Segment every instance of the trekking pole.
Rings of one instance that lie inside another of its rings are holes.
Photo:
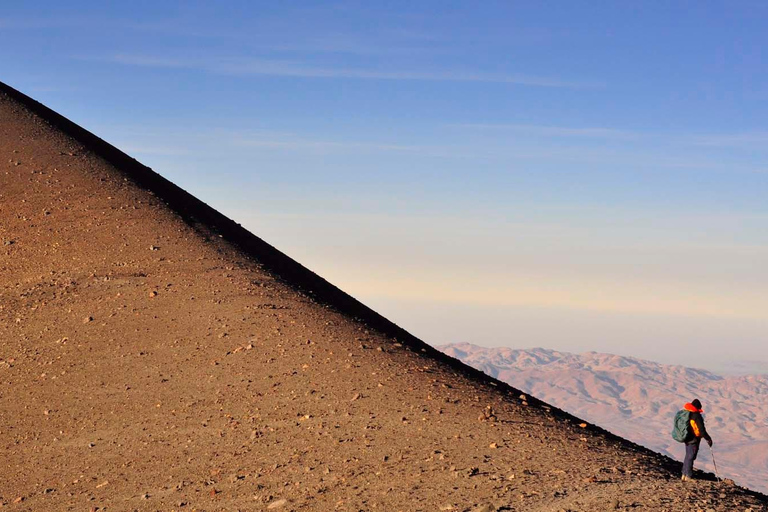
[[[713,449],[711,445],[709,446],[710,450],[714,467],[715,475],[718,482],[720,481],[718,474],[717,467],[716,463]]]

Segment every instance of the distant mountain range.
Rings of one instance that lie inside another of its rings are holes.
[[[697,396],[703,403],[707,428],[714,440],[714,449],[720,477],[727,477],[762,492],[768,491],[768,375],[722,376],[704,370],[663,364],[634,358],[593,352],[576,354],[539,348],[532,349],[488,348],[465,343],[440,346],[440,350],[486,373],[560,408],[633,441],[681,460],[684,453],[683,446],[670,438],[674,413]],[[696,467],[713,471],[709,449],[703,446]]]

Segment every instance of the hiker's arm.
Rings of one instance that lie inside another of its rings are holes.
[[[706,429],[703,417],[700,414],[696,419],[701,435],[701,437],[705,439],[711,447],[713,442],[711,438]]]

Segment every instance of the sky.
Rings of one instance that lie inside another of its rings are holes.
[[[600,2],[312,1],[155,2],[12,2],[0,12],[0,79],[94,132],[237,221],[273,245],[429,343],[469,342],[487,346],[542,347],[578,352],[595,350],[723,371],[768,371],[768,31],[768,3],[757,1]]]

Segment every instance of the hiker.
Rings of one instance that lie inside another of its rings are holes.
[[[706,430],[702,413],[703,411],[701,403],[698,399],[694,399],[693,401],[684,405],[684,410],[679,412],[678,415],[685,417],[684,411],[688,412],[687,423],[687,433],[682,440],[685,444],[686,452],[682,472],[682,480],[685,481],[691,480],[693,476],[693,464],[697,456],[702,437],[711,447],[713,442]]]

